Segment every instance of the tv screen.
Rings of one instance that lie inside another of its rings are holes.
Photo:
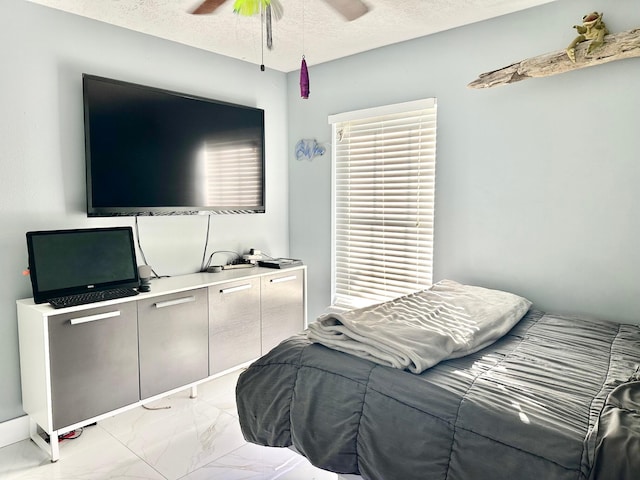
[[[83,80],[88,216],[157,215],[210,213],[264,213],[265,206],[264,109],[233,104],[85,74]]]

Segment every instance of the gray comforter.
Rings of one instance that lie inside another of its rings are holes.
[[[634,379],[615,388],[607,398],[597,426],[591,431],[588,439],[590,446],[589,450],[595,453],[591,463],[591,473],[590,480],[607,480],[636,479],[640,478],[640,382]]]
[[[236,391],[240,422],[245,439],[256,444],[282,447],[293,446],[316,466],[340,473],[359,473],[364,479],[441,480],[579,480],[589,478],[594,459],[606,454],[597,438],[599,416],[611,391],[630,377],[640,360],[640,329],[635,326],[548,315],[532,310],[500,341],[471,355],[441,363],[419,375],[381,365],[309,342],[303,334],[289,339],[250,366],[239,378]]]

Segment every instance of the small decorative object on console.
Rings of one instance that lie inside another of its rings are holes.
[[[258,261],[259,266],[263,267],[280,269],[303,265],[302,261],[298,259],[282,258],[275,258],[277,259],[262,260]]]
[[[153,271],[151,267],[147,264],[138,266],[138,272],[140,284],[138,288],[138,292],[149,292],[151,289],[150,283]]]

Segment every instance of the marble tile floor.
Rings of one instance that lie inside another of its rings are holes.
[[[143,480],[336,480],[337,475],[313,467],[306,459],[287,449],[262,447],[246,443],[241,434],[235,403],[235,385],[240,372],[237,371],[199,385],[197,399],[189,398],[190,390],[186,390],[147,405],[150,409],[139,407],[101,421],[97,425],[86,427],[80,437],[74,440],[65,440],[60,443],[60,461],[50,463],[49,456],[30,440],[25,440],[0,449],[0,480]]]

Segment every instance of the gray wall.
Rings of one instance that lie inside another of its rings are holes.
[[[209,252],[220,249],[242,251],[255,247],[276,256],[288,256],[288,186],[279,179],[287,177],[287,148],[286,74],[271,71],[261,72],[257,66],[114,27],[19,0],[1,0],[0,5],[0,90],[2,97],[0,112],[0,279],[0,422],[22,415],[19,370],[16,311],[15,300],[31,296],[30,280],[20,274],[27,265],[25,231],[38,229],[77,228],[113,225],[133,225],[132,218],[88,219],[85,212],[83,122],[81,74],[85,72],[262,108],[266,115],[267,195],[267,215],[212,216]],[[195,272],[200,267],[208,220],[203,216],[191,217],[144,217],[139,219],[140,237],[147,260],[161,276]]]
[[[438,97],[438,112],[435,257],[435,281],[446,278],[517,292],[531,299],[538,308],[640,323],[640,187],[640,134],[637,114],[640,109],[640,57],[541,79],[530,79],[510,85],[478,91],[465,87],[481,73],[504,67],[520,60],[565,48],[577,34],[572,28],[591,9],[605,12],[606,25],[614,32],[640,27],[640,13],[637,0],[595,1],[586,6],[581,0],[562,0],[533,9],[314,67],[309,55],[311,96],[308,100],[299,99],[298,72],[289,74],[289,144],[303,138],[315,138],[320,142],[331,143],[327,116],[335,113],[427,97]],[[290,160],[290,253],[309,265],[309,317],[311,321],[330,303],[331,215],[331,154],[310,161]]]

